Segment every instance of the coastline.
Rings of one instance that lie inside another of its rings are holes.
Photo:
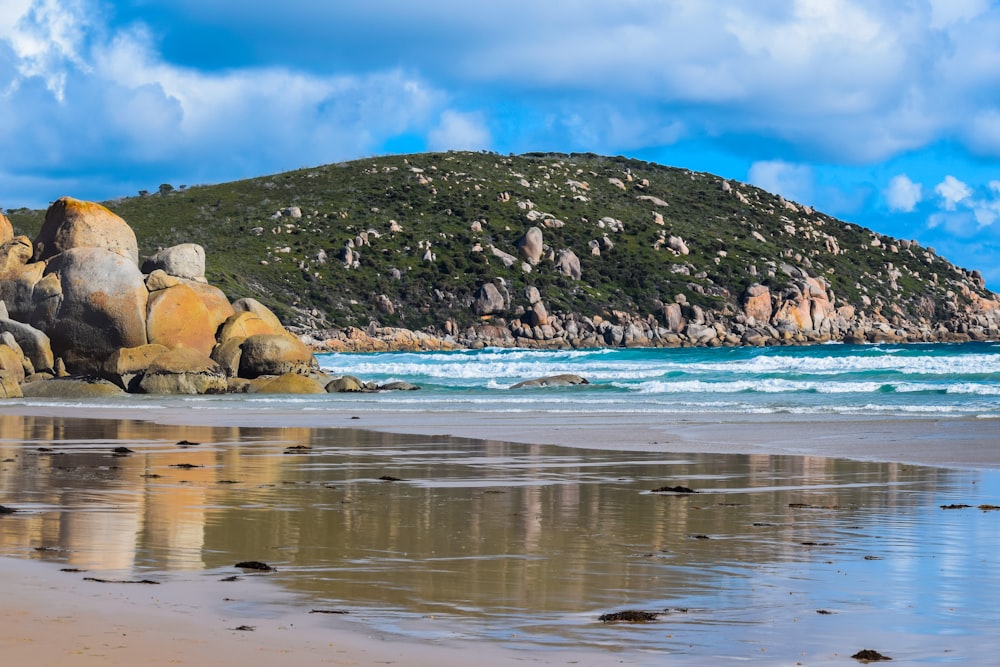
[[[460,634],[443,641],[386,636],[361,624],[326,615],[289,614],[279,598],[284,595],[262,580],[239,592],[252,600],[235,601],[202,574],[184,573],[168,576],[167,586],[103,585],[82,580],[83,575],[58,572],[55,564],[0,557],[0,574],[5,580],[0,649],[11,661],[41,664],[103,665],[239,663],[249,667],[280,661],[285,665],[359,665],[363,664],[466,665],[473,650],[483,664],[588,664],[596,656],[567,650],[526,650],[495,643],[462,641]],[[780,415],[639,415],[628,413],[589,415],[536,412],[407,411],[397,410],[303,412],[286,409],[255,411],[193,409],[179,405],[136,411],[121,407],[76,407],[38,405],[6,407],[0,413],[50,418],[135,419],[164,425],[205,426],[352,428],[404,434],[464,437],[511,442],[628,451],[811,456],[906,463],[943,467],[1000,469],[1000,448],[996,443],[997,421],[990,419],[953,419]],[[622,664],[657,664],[663,658],[623,650],[600,657]],[[672,664],[698,664],[705,656],[671,655]],[[807,664],[839,664],[844,657],[815,655]],[[233,629],[243,625],[255,627],[252,632]]]

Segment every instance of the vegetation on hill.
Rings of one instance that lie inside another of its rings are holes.
[[[368,325],[371,321],[414,329],[441,328],[448,319],[463,327],[479,319],[471,307],[477,288],[488,281],[503,285],[512,296],[535,285],[550,312],[659,314],[662,304],[684,294],[687,302],[719,313],[735,313],[746,287],[758,282],[778,294],[802,272],[824,280],[837,306],[850,305],[862,312],[929,321],[947,316],[942,304],[967,302],[974,295],[991,298],[976,273],[959,269],[915,243],[890,238],[830,217],[743,183],[727,183],[717,176],[623,158],[581,154],[530,154],[512,157],[488,153],[453,152],[371,158],[216,185],[160,187],[159,191],[104,203],[134,228],[143,255],[179,243],[196,242],[207,250],[207,278],[231,299],[254,297],[272,308],[284,321],[312,329]],[[541,228],[546,249],[541,261],[527,271],[515,245],[529,227]],[[7,212],[17,231],[35,238],[45,212],[22,209]],[[551,256],[566,248],[578,256],[583,279],[575,280],[558,270]],[[517,257],[508,267],[503,252]]]

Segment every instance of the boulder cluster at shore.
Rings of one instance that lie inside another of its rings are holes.
[[[36,240],[14,235],[11,223],[0,214],[0,397],[79,397],[137,393],[164,394],[213,394],[230,392],[315,393],[381,389],[351,377],[330,378],[321,372],[312,350],[285,327],[271,311],[253,298],[232,301],[205,279],[205,252],[201,246],[189,243],[166,248],[140,262],[135,233],[124,220],[99,204],[62,197],[49,208]]]

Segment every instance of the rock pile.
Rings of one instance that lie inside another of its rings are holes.
[[[207,394],[233,392],[316,393],[339,390],[335,379],[323,375],[310,348],[287,330],[272,312],[256,300],[247,298],[231,303],[223,292],[206,281],[204,249],[189,243],[162,249],[140,264],[136,236],[125,221],[101,205],[65,197],[52,204],[36,240],[15,236],[8,220],[0,215],[0,397],[35,396],[103,396],[128,392],[162,394]]]

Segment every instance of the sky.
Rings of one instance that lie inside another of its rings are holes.
[[[962,267],[981,270],[990,288],[1000,291],[1000,0],[450,0],[341,2],[320,0],[0,0],[0,208],[43,207],[62,195],[99,201],[172,186],[216,183],[323,164],[387,154],[448,150],[591,152],[632,157],[747,182],[884,234],[919,241]]]

